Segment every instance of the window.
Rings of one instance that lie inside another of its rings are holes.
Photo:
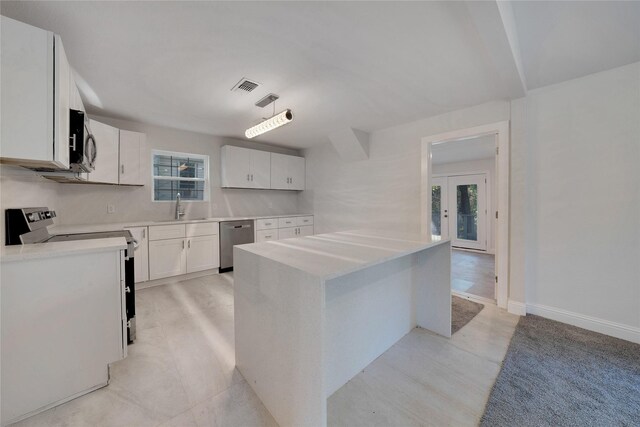
[[[160,151],[154,150],[152,162],[153,186],[153,201],[174,201],[179,192],[182,200],[190,201],[206,201],[208,197],[209,165],[209,157],[205,155]]]

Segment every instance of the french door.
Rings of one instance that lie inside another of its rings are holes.
[[[436,177],[432,179],[432,238],[436,240],[450,238],[452,246],[456,247],[483,250],[487,249],[486,174],[475,174],[444,177]]]
[[[448,194],[447,177],[434,177],[432,180],[432,207],[431,230],[432,239],[434,240],[449,239],[448,202]]]

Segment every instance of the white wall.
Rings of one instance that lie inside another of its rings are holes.
[[[640,191],[640,62],[533,91],[521,99],[478,106],[371,133],[370,159],[351,163],[343,162],[328,142],[307,149],[307,190],[300,195],[300,208],[314,212],[316,231],[325,232],[353,228],[380,227],[416,232],[420,231],[420,138],[448,131],[511,119],[510,252],[510,300],[525,302],[534,310],[536,306],[549,307],[553,310],[536,311],[549,317],[559,312],[557,319],[625,337],[640,337]]]
[[[525,240],[526,250],[525,274],[527,304],[546,306],[632,327],[640,337],[640,62],[529,92],[524,106],[528,172]]]
[[[57,224],[74,224],[122,222],[142,220],[160,220],[172,218],[176,206],[172,202],[152,202],[151,169],[151,149],[158,149],[210,155],[210,196],[208,202],[184,202],[186,217],[262,215],[297,213],[297,192],[269,190],[220,189],[220,146],[230,144],[288,154],[300,154],[296,151],[244,141],[111,119],[96,117],[96,119],[124,129],[147,133],[147,148],[143,160],[145,187],[112,186],[88,184],[61,184],[41,178],[37,173],[21,168],[3,165],[0,177],[0,187],[2,207],[49,206],[58,212]],[[115,204],[115,214],[107,214],[107,204]]]
[[[4,210],[11,208],[34,207],[49,207],[56,210],[61,206],[57,193],[58,184],[52,181],[47,180],[28,170],[16,166],[1,164],[0,169],[0,245],[5,245],[5,215]]]
[[[496,222],[495,214],[496,200],[496,193],[495,159],[482,159],[457,162],[432,164],[432,175],[447,176],[453,176],[468,173],[487,172],[487,184],[486,188],[487,202],[487,252],[491,253],[495,253],[495,244]]]
[[[328,141],[305,150],[307,161],[307,190],[300,194],[300,210],[314,212],[316,232],[326,232],[359,227],[380,227],[419,233],[421,225],[420,184],[421,176],[421,137],[457,129],[508,120],[510,107],[508,102],[494,102],[370,133],[370,159],[356,162],[343,162]]]

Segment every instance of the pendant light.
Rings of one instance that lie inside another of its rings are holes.
[[[271,117],[249,128],[245,132],[245,136],[250,139],[272,130],[277,128],[292,121],[293,117],[292,113],[290,109],[287,109],[277,114],[275,114]],[[274,111],[275,109],[275,102],[274,104]]]
[[[293,116],[291,110],[287,109],[278,114],[273,116],[250,128],[245,131],[245,136],[250,139],[272,130],[277,128],[292,121]]]

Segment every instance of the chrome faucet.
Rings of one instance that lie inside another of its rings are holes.
[[[185,215],[181,205],[181,198],[180,193],[177,193],[176,198],[175,218],[176,220],[180,220],[181,216]]]

